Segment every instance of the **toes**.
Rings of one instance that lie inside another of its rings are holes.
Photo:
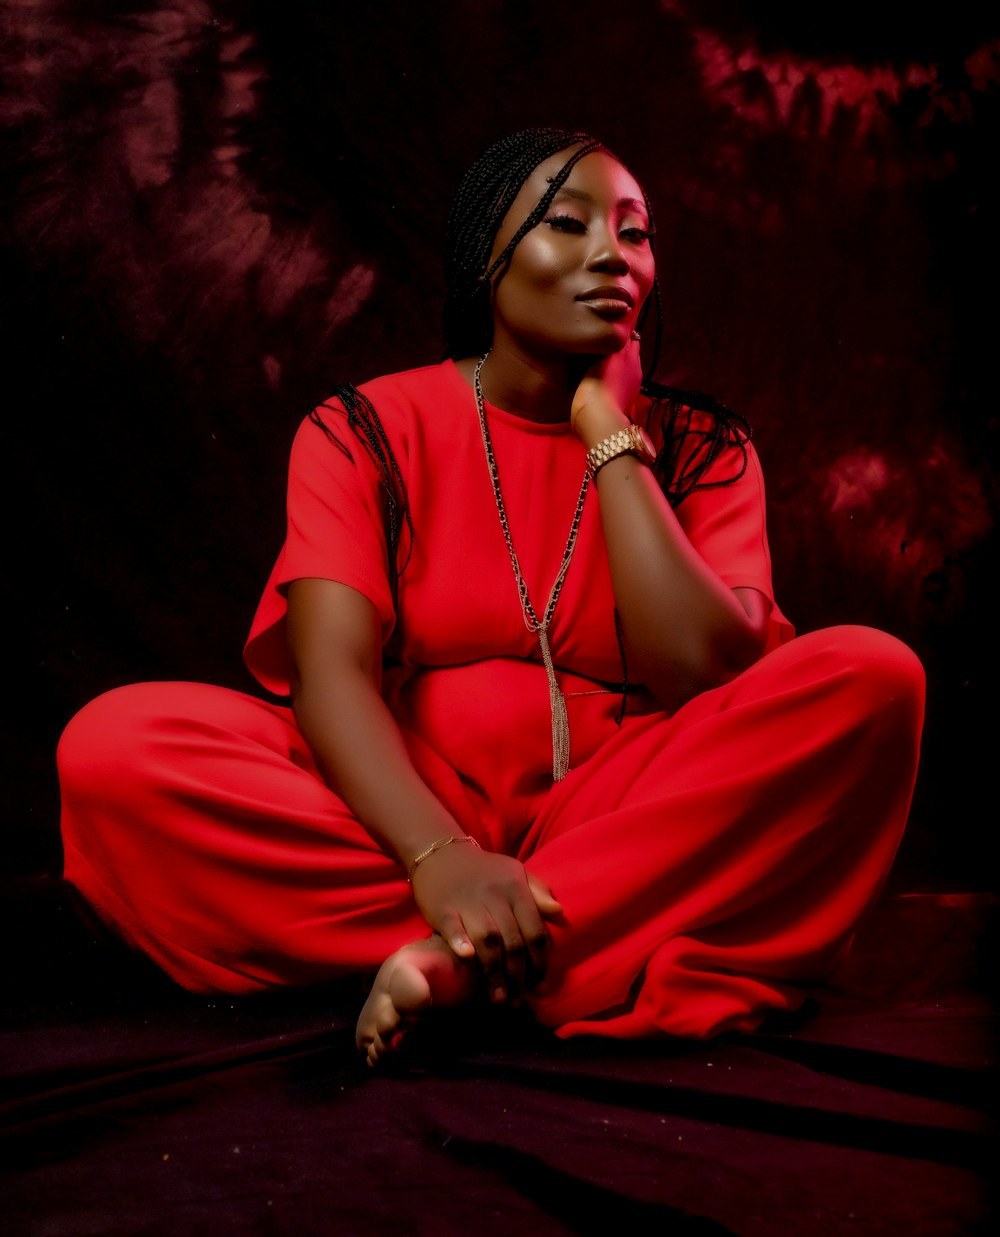
[[[447,962],[453,965],[455,960],[445,946],[440,951],[424,942],[404,947],[384,963],[375,979],[358,1021],[356,1033],[357,1048],[365,1055],[369,1066],[374,1066],[384,1057],[397,1053],[407,1033],[436,1002],[429,971],[437,975],[441,970],[441,951],[447,953]]]
[[[359,1020],[356,1036],[356,1043],[359,1050],[367,1056],[369,1066],[373,1065],[383,1056],[398,1051],[406,1032],[414,1022],[413,1016],[398,1012],[387,992],[369,998]]]
[[[376,1031],[368,1043],[365,1051],[368,1067],[373,1067],[384,1058],[398,1053],[405,1038],[406,1027],[398,1027],[393,1030],[382,1032]]]

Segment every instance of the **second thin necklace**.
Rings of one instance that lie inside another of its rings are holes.
[[[534,610],[512,541],[491,438],[486,418],[480,378],[481,372],[488,355],[488,351],[478,361],[474,375],[475,400],[486,457],[501,527],[515,576],[524,622],[529,631],[538,636],[542,659],[547,674],[552,718],[553,781],[561,781],[569,770],[570,740],[568,717],[565,698],[557,682],[548,635],[548,631],[573,554],[590,480],[589,474],[585,470],[562,560],[541,619]]]

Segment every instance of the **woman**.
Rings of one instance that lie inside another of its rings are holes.
[[[651,218],[641,186],[609,151],[585,134],[530,129],[495,144],[465,176],[450,219],[445,363],[343,389],[302,423],[291,456],[287,537],[248,639],[246,661],[266,688],[292,697],[292,709],[200,684],[145,684],[109,693],[80,713],[60,745],[67,875],[112,925],[189,989],[243,992],[379,969],[356,1033],[371,1065],[398,1047],[403,1031],[423,1009],[466,1001],[481,989],[494,1003],[527,1001],[538,1019],[562,1034],[706,1036],[755,1026],[769,1009],[792,1009],[833,964],[884,879],[902,832],[912,790],[922,713],[922,669],[906,647],[878,631],[848,627],[792,638],[772,598],[759,464],[738,420],[717,406],[695,411],[640,375],[638,328],[656,291]]]

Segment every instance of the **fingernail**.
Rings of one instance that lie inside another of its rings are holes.
[[[492,990],[491,998],[494,1003],[502,1003],[506,998],[506,990],[502,987],[497,987]]]

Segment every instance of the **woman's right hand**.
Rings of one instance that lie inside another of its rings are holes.
[[[452,844],[438,850],[417,866],[411,878],[416,903],[429,924],[460,958],[480,961],[491,1001],[519,1001],[524,991],[540,983],[546,971],[548,936],[544,920],[557,917],[562,909],[546,885],[513,857],[484,851],[467,844]]]

